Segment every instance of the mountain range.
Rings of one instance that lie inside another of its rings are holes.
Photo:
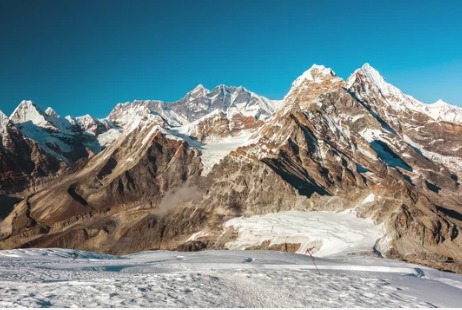
[[[9,118],[0,111],[0,215],[5,218],[0,223],[0,249],[27,247],[70,247],[116,254],[124,254],[150,249],[184,250],[223,249],[238,236],[238,231],[226,224],[234,218],[292,210],[309,211],[354,212],[357,217],[370,219],[384,228],[373,249],[379,255],[427,265],[441,269],[462,272],[462,194],[460,186],[462,171],[462,109],[440,101],[433,104],[424,104],[390,84],[368,63],[343,80],[330,68],[314,65],[295,80],[284,100],[271,100],[243,88],[221,85],[209,91],[200,84],[176,102],[141,100],[117,104],[105,120],[89,116],[61,118],[51,107],[43,111],[31,101],[22,101]],[[303,252],[310,248],[314,253],[322,249],[322,240],[308,240],[303,244],[289,238],[284,242],[264,241],[246,248]]]

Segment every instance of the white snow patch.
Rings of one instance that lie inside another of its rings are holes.
[[[115,129],[116,128],[112,128],[107,131],[97,136],[97,139],[100,145],[102,146],[106,146],[110,144],[122,135],[121,130]]]
[[[382,236],[382,225],[376,225],[369,219],[360,219],[352,212],[335,213],[331,212],[316,212],[289,211],[276,213],[235,218],[226,222],[224,227],[236,229],[239,236],[235,241],[228,242],[226,245],[230,250],[243,249],[259,245],[268,240],[273,244],[296,243],[302,244],[297,253],[305,253],[307,249],[313,248],[312,251],[318,256],[323,257],[346,252],[371,251],[375,243]]]
[[[231,136],[221,139],[216,139],[207,143],[203,145],[202,150],[201,158],[204,166],[203,171],[203,175],[207,175],[211,171],[212,167],[231,152],[235,150],[239,147],[246,145],[250,143],[253,130],[243,130],[239,135],[235,136]]]
[[[364,204],[371,203],[375,201],[375,197],[374,193],[370,193],[362,202],[362,204]]]
[[[445,121],[455,123],[462,124],[462,108],[457,106],[451,105],[447,103],[440,99],[434,103],[425,106],[427,114],[437,121]]]
[[[359,132],[360,136],[362,136],[366,141],[370,142],[376,140],[377,140],[381,137],[382,133],[381,131],[376,129],[370,128],[365,128]]]
[[[185,140],[189,146],[197,148],[200,152],[200,156],[203,164],[204,165],[202,174],[207,175],[211,170],[214,165],[218,163],[232,151],[236,150],[239,147],[247,145],[253,142],[252,135],[255,131],[254,129],[250,130],[242,130],[240,134],[235,136],[230,136],[223,138],[214,137],[201,142],[193,138],[187,134],[189,131],[191,125],[187,125],[179,127],[170,130],[170,134],[174,135],[179,138]],[[220,112],[211,112],[214,113],[222,113]]]

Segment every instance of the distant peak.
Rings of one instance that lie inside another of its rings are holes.
[[[330,68],[328,68],[323,65],[321,65],[313,64],[306,72],[305,70],[304,76],[306,73],[306,77],[315,80],[318,78],[329,77],[336,77],[336,75],[334,71]]]
[[[211,92],[202,85],[203,84],[198,84],[194,89],[190,91],[190,94],[197,95],[203,95],[208,93]]]
[[[29,108],[32,107],[38,109],[39,109],[37,105],[34,102],[30,100],[22,100],[18,106],[19,107],[25,107]]]
[[[59,118],[59,116],[55,111],[53,108],[49,107],[43,112],[47,115],[54,118]]]
[[[37,125],[42,125],[47,124],[45,117],[47,116],[37,105],[30,100],[23,100],[13,112],[10,118],[14,123],[18,123],[30,121]]]
[[[308,70],[303,73],[301,77],[308,80],[316,82],[328,78],[337,77],[334,71],[330,68],[328,68],[323,65],[321,65],[313,64]]]
[[[375,68],[373,68],[370,64],[366,62],[367,63],[364,63],[362,67],[361,68],[361,69],[368,70],[372,69],[375,70]]]
[[[86,115],[81,116],[81,118],[91,119],[95,119],[89,114],[84,114]]]
[[[44,113],[33,101],[29,100],[22,100],[18,106],[13,112],[10,118],[13,118],[13,115],[20,113],[26,113],[30,111],[35,112],[39,114],[44,114]]]
[[[392,93],[396,93],[398,90],[393,86],[386,82],[380,73],[373,67],[369,63],[365,63],[362,67],[353,72],[353,74],[348,78],[347,83],[347,87],[351,87],[355,81],[360,80],[366,80],[373,84],[385,95],[391,94]]]
[[[439,99],[435,102],[430,104],[433,106],[445,106],[449,105],[449,104],[441,99]]]
[[[337,77],[334,71],[330,68],[325,67],[324,65],[320,65],[314,64],[300,76],[296,79],[292,85],[292,88],[297,87],[304,83],[306,81],[310,83],[321,83],[327,80],[336,80],[340,81],[341,79]]]
[[[380,76],[383,80],[383,78],[379,72],[373,67],[368,63],[366,63],[358,70],[361,71],[363,73],[370,74],[368,75]]]
[[[321,72],[325,74],[335,75],[334,71],[330,68],[326,67],[323,65],[313,64],[309,69],[308,71],[317,71]]]

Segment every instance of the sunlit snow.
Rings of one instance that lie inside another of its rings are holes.
[[[237,239],[226,244],[229,249],[243,249],[259,245],[268,240],[271,244],[300,243],[299,253],[305,253],[308,248],[317,256],[322,257],[352,251],[371,251],[375,243],[382,235],[382,225],[376,225],[369,219],[359,219],[354,213],[349,211],[340,213],[328,212],[314,212],[289,211],[262,215],[256,215],[249,217],[236,217],[225,223],[226,227],[233,228],[239,234]]]
[[[319,274],[310,257],[306,255],[267,251],[208,251],[189,253],[151,251],[119,257],[79,251],[76,260],[71,259],[72,250],[58,249],[22,249],[16,250],[0,251],[0,307],[436,307],[456,307],[462,304],[462,276],[438,271],[420,266],[368,256],[347,256],[332,258],[316,258]]]

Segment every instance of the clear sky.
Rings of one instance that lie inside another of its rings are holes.
[[[293,80],[314,63],[330,67],[340,76],[345,78],[364,63],[369,62],[390,82],[409,94],[424,102],[433,102],[440,98],[452,104],[462,105],[462,1],[389,0],[385,1],[309,0],[206,0],[163,1],[147,0],[0,0],[0,109],[9,115],[22,99],[31,99],[44,109],[51,105],[61,116],[89,114],[104,118],[117,103],[139,99],[177,100],[199,83],[210,89],[219,84],[242,86],[272,99],[281,99],[289,89]]]

